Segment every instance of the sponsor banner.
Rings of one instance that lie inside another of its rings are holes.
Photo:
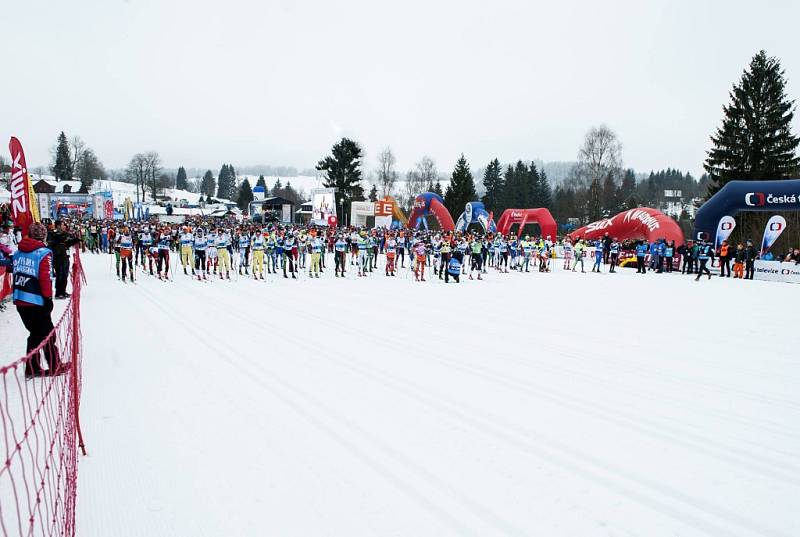
[[[764,207],[772,205],[784,205],[788,206],[800,204],[800,195],[794,194],[790,194],[778,195],[770,193],[754,192],[745,193],[745,204],[750,207]]]
[[[9,148],[11,155],[11,177],[9,180],[9,188],[11,195],[11,208],[14,225],[20,228],[22,233],[23,237],[27,236],[30,225],[34,222],[34,216],[31,195],[32,190],[26,164],[24,152],[20,142],[16,137],[11,137],[9,144]]]
[[[282,218],[281,222],[284,223],[291,223],[292,221],[292,217],[291,210],[292,206],[289,204],[283,204],[282,207]]]
[[[735,219],[730,216],[724,216],[718,223],[714,247],[714,251],[718,250],[721,243],[729,237],[736,225]]]
[[[800,265],[792,262],[784,262],[756,260],[754,263],[754,279],[758,280],[796,283],[800,284]]]
[[[391,217],[393,213],[394,209],[394,205],[393,201],[387,200],[380,200],[375,202],[374,211],[374,215],[377,217]]]
[[[779,215],[774,215],[769,220],[766,225],[762,241],[761,250],[762,255],[767,252],[786,228],[786,222],[785,218]]]
[[[335,189],[331,188],[315,189],[311,190],[312,208],[311,223],[315,225],[327,226],[329,217],[336,214]]]

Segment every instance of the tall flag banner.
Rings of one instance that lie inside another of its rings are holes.
[[[32,209],[32,191],[23,149],[19,140],[15,137],[11,137],[9,144],[9,148],[11,155],[11,178],[9,186],[11,193],[11,204],[13,220],[15,226],[20,228],[22,233],[23,237],[27,236],[30,225],[35,221]]]
[[[722,242],[726,240],[731,234],[736,225],[735,219],[730,216],[724,216],[718,223],[714,247],[714,251],[718,250]]]
[[[786,227],[786,222],[785,218],[779,215],[773,215],[768,221],[766,225],[762,241],[761,250],[762,255],[768,251],[782,233]]]

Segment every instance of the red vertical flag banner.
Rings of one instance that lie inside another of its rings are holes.
[[[34,221],[30,196],[31,188],[24,154],[22,146],[17,138],[11,137],[9,144],[9,148],[11,155],[11,178],[9,186],[11,194],[11,206],[14,225],[20,228],[22,233],[23,237],[28,235],[28,228]]]

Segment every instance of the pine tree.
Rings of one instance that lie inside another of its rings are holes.
[[[55,160],[54,164],[51,166],[51,170],[57,181],[70,181],[73,177],[73,172],[72,161],[68,142],[64,132],[62,131],[58,138]]]
[[[444,202],[446,207],[451,214],[460,215],[463,211],[467,203],[477,200],[477,195],[473,177],[466,159],[463,154],[458,160],[452,174],[450,183],[445,191]]]
[[[285,197],[283,194],[283,186],[281,181],[279,177],[275,183],[271,191],[271,196],[276,197]]]
[[[346,214],[350,211],[350,203],[355,200],[363,200],[363,187],[361,186],[362,172],[360,168],[363,155],[361,147],[354,140],[343,138],[332,146],[331,155],[325,157],[319,161],[316,167],[317,170],[326,172],[326,177],[323,183],[326,188],[336,188],[339,199],[344,199],[344,206],[337,203],[337,207]],[[338,214],[339,221],[343,221],[343,214]]]
[[[246,177],[242,182],[239,188],[237,199],[237,205],[245,214],[249,214],[249,208],[250,202],[252,202],[254,198],[252,190],[248,179]]]
[[[201,182],[201,193],[206,195],[207,198],[213,195],[215,189],[216,183],[215,179],[211,170],[207,170],[204,175]]]
[[[487,166],[484,172],[483,182],[486,192],[482,199],[484,204],[488,210],[493,210],[499,214],[506,207],[502,207],[502,196],[505,183],[499,161],[495,158]]]
[[[527,208],[536,208],[542,206],[539,197],[541,192],[540,185],[540,174],[534,162],[531,162],[522,185],[523,198],[522,199],[522,207]]]
[[[749,67],[744,71],[738,84],[734,85],[730,94],[730,103],[723,107],[724,115],[722,125],[711,138],[713,146],[708,152],[704,166],[712,181],[707,194],[712,195],[731,180],[761,180],[789,178],[800,169],[800,158],[796,153],[800,138],[792,134],[791,129],[794,113],[794,100],[789,100],[785,90],[786,82],[783,70],[778,59],[769,56],[762,50],[751,59]]]
[[[228,164],[228,174],[229,178],[227,199],[232,200],[236,199],[237,193],[237,177],[236,172],[232,164]]]
[[[229,169],[227,164],[223,164],[220,170],[219,174],[217,178],[217,198],[228,198],[228,194],[230,189],[230,180]]]
[[[604,214],[608,216],[616,213],[618,208],[618,200],[616,199],[617,193],[617,187],[612,173],[608,173],[605,177],[603,182],[601,204]]]
[[[547,208],[551,208],[553,203],[551,185],[543,168],[539,172],[539,176],[538,207]]]
[[[263,175],[260,175],[257,181],[256,186],[260,187],[264,187],[263,188],[265,192],[265,197],[269,195],[269,190],[266,184],[266,183],[265,179]]]
[[[188,190],[188,180],[186,172],[183,166],[180,166],[177,172],[176,181],[176,189],[183,190]]]
[[[438,179],[433,186],[432,192],[438,195],[443,198],[444,198],[444,193],[442,188],[441,183]]]
[[[377,187],[374,183],[369,191],[368,200],[372,202],[376,202],[378,198]]]

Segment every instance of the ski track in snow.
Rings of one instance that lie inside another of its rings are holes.
[[[384,278],[380,268],[367,278],[334,279],[331,265],[318,281],[301,274],[298,282],[268,275],[268,281],[196,282],[178,272],[174,282],[161,282],[140,273],[136,285],[122,284],[109,272],[107,257],[85,255],[88,283],[83,299],[84,369],[83,427],[89,453],[79,466],[78,534],[82,536],[196,535],[201,536],[255,535],[472,535],[791,536],[800,534],[800,397],[796,389],[800,368],[791,337],[800,288],[789,285],[716,279],[697,283],[679,275],[593,274],[488,274],[485,281],[414,283],[404,268],[396,278]]]

